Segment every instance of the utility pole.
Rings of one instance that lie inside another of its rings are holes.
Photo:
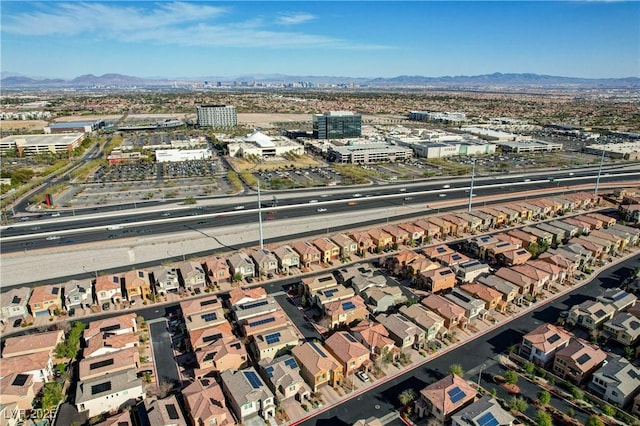
[[[258,204],[259,224],[259,235],[260,249],[262,250],[264,249],[263,238],[262,214],[260,186],[260,182],[258,179],[257,181]]]
[[[471,213],[472,208],[473,188],[474,183],[475,171],[476,160],[474,157],[472,164],[472,171],[470,187],[469,196],[468,209],[468,213]]]
[[[601,159],[598,173],[594,192],[596,196],[598,192],[600,179],[602,171],[603,164],[605,155],[605,151],[604,147],[600,146],[602,147]]]

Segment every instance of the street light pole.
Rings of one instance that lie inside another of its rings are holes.
[[[468,209],[468,213],[471,213],[472,206],[473,190],[475,171],[476,160],[474,157],[472,164],[472,172],[471,179],[469,196]]]
[[[601,176],[604,159],[605,155],[605,151],[604,147],[602,147],[602,151],[600,164],[596,182],[594,194],[597,195],[599,187],[600,178]]]
[[[482,364],[479,371],[477,385],[479,389],[480,387],[481,377],[482,371],[485,366],[486,365]]]
[[[259,224],[259,235],[260,249],[262,250],[264,249],[263,240],[263,232],[261,203],[260,182],[258,179],[257,181],[258,204]]]

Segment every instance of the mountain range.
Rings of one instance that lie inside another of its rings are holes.
[[[260,74],[231,77],[210,76],[206,77],[173,79],[165,78],[144,78],[113,73],[96,76],[92,74],[83,75],[69,80],[40,77],[30,77],[14,73],[2,72],[0,82],[3,88],[79,88],[176,87],[203,85],[205,81],[212,86],[216,85],[229,86],[259,84],[263,86],[274,85],[293,85],[303,82],[318,85],[349,85],[373,88],[486,88],[490,87],[501,88],[559,88],[563,87],[584,88],[640,88],[640,77],[616,78],[599,78],[595,79],[585,78],[553,76],[529,73],[498,73],[470,76],[452,76],[432,77],[403,75],[390,78],[371,78],[316,76],[294,76],[278,74]]]

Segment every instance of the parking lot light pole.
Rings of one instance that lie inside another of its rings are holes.
[[[259,231],[259,235],[260,249],[262,250],[264,249],[263,238],[262,211],[261,202],[260,184],[260,182],[258,179],[257,181],[257,191],[258,199]]]
[[[474,158],[472,162],[472,171],[470,187],[469,196],[468,209],[468,213],[471,213],[472,208],[473,188],[474,183],[475,171],[476,159]]]

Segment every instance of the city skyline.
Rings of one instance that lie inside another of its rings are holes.
[[[585,78],[640,77],[640,9],[635,2],[342,2],[49,2],[10,2],[3,2],[2,25],[2,71],[37,77],[70,78],[85,74],[117,73],[148,78],[188,78],[258,74],[361,77],[366,78],[419,75],[432,77],[500,73],[526,73]]]

